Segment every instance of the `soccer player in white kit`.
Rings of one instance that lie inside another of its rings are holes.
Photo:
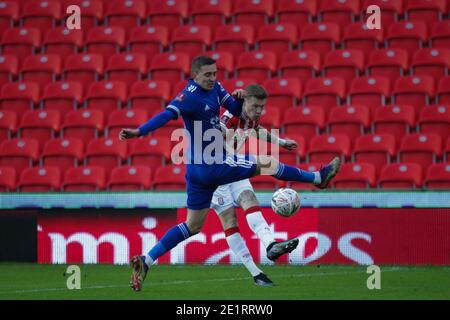
[[[241,237],[237,223],[235,206],[239,206],[244,210],[248,224],[251,229],[263,243],[266,249],[268,259],[274,261],[284,254],[292,252],[297,246],[299,241],[295,238],[281,242],[275,241],[273,232],[262,215],[261,209],[249,179],[245,179],[217,187],[213,195],[211,206],[219,217],[225,232],[227,242],[231,250],[240,260],[252,275],[256,285],[268,286],[275,285],[256,265],[243,238]],[[221,126],[228,143],[227,151],[236,153],[241,149],[248,137],[252,135],[278,145],[289,150],[293,150],[298,146],[294,140],[280,138],[271,134],[258,123],[265,107],[267,94],[264,88],[253,83],[244,90],[238,90],[239,97],[245,98],[240,118],[227,111],[221,117]]]

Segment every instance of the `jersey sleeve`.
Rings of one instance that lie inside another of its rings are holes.
[[[166,107],[166,109],[171,111],[175,113],[176,115],[176,119],[181,116],[184,115],[189,115],[193,113],[193,103],[191,98],[190,100],[188,96],[185,92],[180,92]]]
[[[217,82],[218,86],[218,94],[220,105],[221,105],[235,116],[240,116],[242,111],[243,101],[244,100],[238,100],[233,98],[225,89],[221,84],[220,82]]]
[[[221,117],[220,119],[221,123],[221,125],[227,129],[235,129],[236,127],[236,117],[232,115],[229,111],[225,111]]]

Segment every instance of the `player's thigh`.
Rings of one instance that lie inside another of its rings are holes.
[[[187,212],[187,216],[186,223],[191,233],[199,233],[206,219],[209,208],[199,209],[200,210],[190,209],[188,207]]]
[[[215,169],[215,175],[217,179],[221,184],[225,184],[234,182],[249,178],[255,175],[257,167],[257,162],[255,156],[251,155],[239,155],[235,156],[228,156],[224,163],[217,165]]]
[[[213,197],[211,203],[211,207],[219,216],[226,210],[234,206],[233,198],[231,194],[231,189],[230,191],[231,184],[225,184],[227,185],[222,185],[218,187],[217,188],[214,192]]]
[[[260,155],[256,156],[257,165],[257,169],[256,171],[257,175],[273,175],[277,173],[278,169],[279,163],[274,157],[266,155]]]
[[[234,182],[230,187],[231,194],[233,198],[234,204],[240,207],[245,210],[251,207],[255,206],[259,206],[259,203],[254,192],[254,190],[249,179],[245,179],[240,181]]]

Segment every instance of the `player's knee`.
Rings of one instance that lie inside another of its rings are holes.
[[[271,175],[275,174],[278,169],[278,165],[279,163],[277,159],[276,160],[273,156],[269,156],[263,155],[265,156],[258,156],[257,161],[258,167],[260,170],[260,174],[265,175]]]
[[[238,198],[238,202],[241,208],[245,210],[251,207],[255,206],[259,206],[259,203],[253,190],[245,190],[241,192]]]
[[[188,221],[190,220],[186,221],[186,224],[189,229],[189,230],[191,233],[192,234],[196,234],[200,232],[202,228],[203,224],[203,222],[197,221]]]

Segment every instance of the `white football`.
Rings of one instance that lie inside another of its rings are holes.
[[[288,217],[292,216],[297,213],[300,207],[300,198],[297,192],[292,189],[288,188],[279,188],[273,195],[271,201],[271,205],[273,210],[279,215],[284,217]]]

